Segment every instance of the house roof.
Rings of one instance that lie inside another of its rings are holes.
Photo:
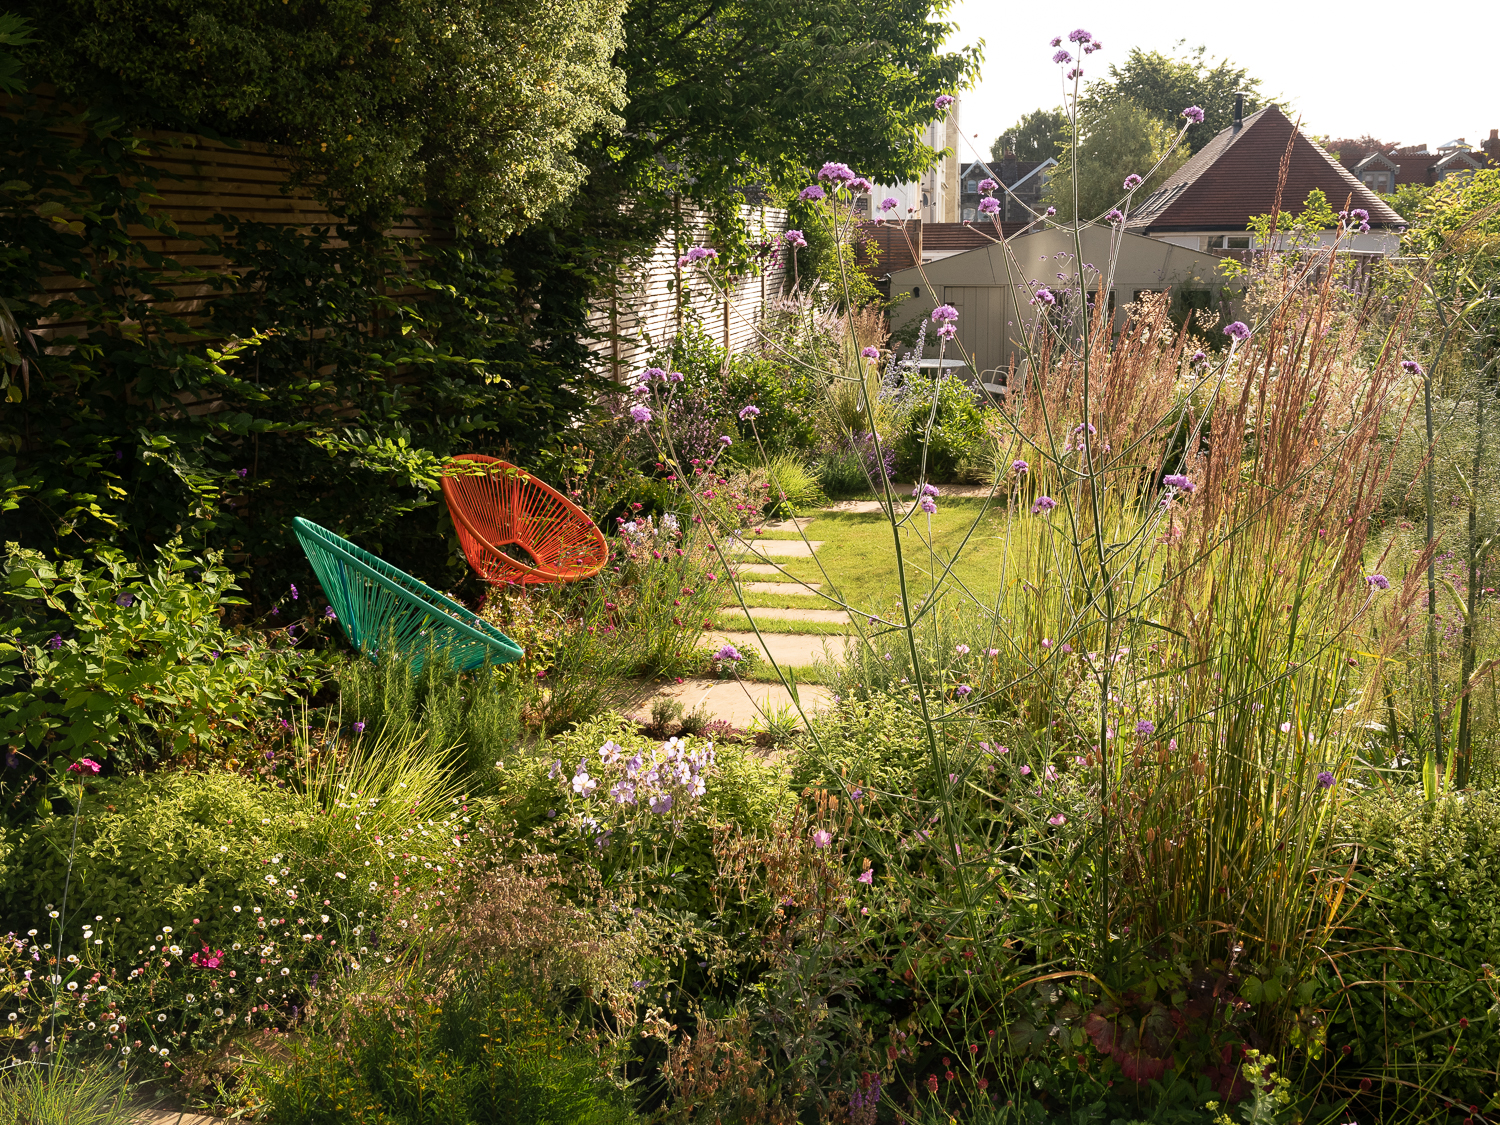
[[[1387,155],[1377,151],[1369,154],[1352,166],[1351,170],[1356,176],[1368,169],[1380,165],[1391,171],[1399,171],[1400,166]]]
[[[1029,179],[1038,172],[1057,164],[1057,159],[1049,157],[1039,161],[973,161],[964,167],[961,178],[992,178],[1011,187],[1015,187]],[[1013,178],[1008,180],[1004,177],[1008,174],[1013,174]],[[1006,172],[1008,163],[1011,167],[1010,173]]]
[[[1310,140],[1273,104],[1244,119],[1241,127],[1223,130],[1138,205],[1126,224],[1129,230],[1142,234],[1166,232],[1245,231],[1251,217],[1271,212],[1275,203],[1281,163],[1291,141],[1291,153],[1282,198],[1282,208],[1297,209],[1312,189],[1322,189],[1334,210],[1343,210],[1346,199],[1369,212],[1372,228],[1404,229],[1406,221],[1318,145]]]

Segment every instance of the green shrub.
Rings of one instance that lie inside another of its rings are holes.
[[[982,410],[968,386],[957,378],[932,379],[913,374],[911,383],[895,408],[903,423],[896,443],[896,472],[903,480],[914,479],[923,468],[925,453],[925,473],[930,481],[957,481],[962,470],[977,462],[987,437]]]
[[[384,731],[414,731],[428,753],[440,757],[457,756],[469,776],[481,784],[493,775],[493,762],[521,738],[522,691],[510,666],[488,667],[465,673],[455,672],[445,661],[428,659],[416,671],[393,645],[383,645],[379,660],[352,659],[339,675],[339,711],[345,730],[358,721],[369,735]],[[528,658],[536,657],[528,643]]]
[[[219,616],[237,602],[233,575],[219,564],[219,555],[191,558],[172,548],[161,550],[157,566],[144,573],[116,552],[102,550],[95,556],[101,565],[87,572],[77,559],[56,568],[39,553],[10,546],[4,571],[10,602],[19,611],[0,625],[0,740],[27,749],[35,758],[66,765],[87,755],[126,769],[184,754],[218,752],[255,719],[316,686],[320,657],[291,648],[283,632],[277,645],[258,632],[225,630]]]
[[[346,1037],[311,1037],[295,1050],[289,1064],[267,1059],[263,1095],[275,1125],[580,1125],[605,1125],[636,1120],[621,1096],[602,1084],[598,1060],[543,1011],[529,990],[500,967],[461,977],[447,992],[385,998],[350,1017]]]
[[[811,374],[799,368],[780,364],[767,357],[741,354],[731,360],[723,385],[729,412],[736,415],[744,406],[753,405],[761,412],[756,418],[737,420],[738,442],[731,452],[735,459],[751,465],[759,464],[761,459],[755,437],[767,454],[791,453],[808,449],[815,439],[815,414],[816,390]]]
[[[1368,1103],[1359,1119],[1384,1120],[1421,1099],[1405,1082],[1464,1106],[1478,1105],[1487,1113],[1500,1106],[1500,993],[1493,966],[1500,965],[1500,794],[1468,791],[1429,806],[1418,791],[1400,790],[1394,794],[1372,793],[1347,804],[1338,829],[1358,859],[1357,902],[1351,910],[1341,944],[1330,952],[1342,984],[1322,1006],[1330,1008],[1327,1059],[1340,1085],[1369,1077],[1373,1087],[1361,1100]],[[1326,972],[1322,980],[1331,988],[1339,985]]]
[[[762,510],[767,518],[787,519],[822,505],[827,501],[819,486],[818,478],[800,457],[792,454],[779,454],[771,458],[764,470],[770,486],[766,491],[766,502]]]

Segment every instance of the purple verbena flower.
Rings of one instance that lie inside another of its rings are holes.
[[[918,503],[921,510],[930,515],[936,513],[936,502],[931,496],[923,496]]]
[[[854,172],[845,164],[837,162],[826,162],[819,171],[816,177],[820,180],[838,185],[846,184],[857,178]]]
[[[1132,191],[1139,187],[1143,181],[1139,175],[1131,173],[1123,182],[1123,188],[1127,191]]]
[[[1193,125],[1202,124],[1205,118],[1205,113],[1203,109],[1197,106],[1189,106],[1183,110],[1181,116],[1188,120]]]
[[[1135,726],[1136,734],[1147,737],[1154,733],[1156,728],[1154,722],[1144,719],[1137,721]]]
[[[978,185],[978,191],[983,194],[989,194],[994,192],[998,189],[999,185],[994,179],[986,178],[980,181]]]
[[[1421,364],[1417,361],[1408,359],[1401,361],[1401,368],[1410,374],[1417,375],[1425,375],[1425,370]]]
[[[733,443],[731,437],[727,435],[721,435],[718,442],[723,446],[727,447]]]
[[[744,659],[743,655],[732,645],[726,644],[714,654],[713,659],[720,662],[738,663]]]
[[[1237,341],[1242,342],[1250,338],[1251,334],[1249,327],[1242,322],[1237,321],[1230,324],[1223,330],[1224,334]]]
[[[747,420],[759,416],[761,412],[758,407],[751,405],[747,405],[739,411],[738,416],[740,420]]]
[[[1034,514],[1049,512],[1057,506],[1057,502],[1052,498],[1046,495],[1037,498],[1031,508],[1031,512]]]
[[[1033,304],[1042,304],[1048,306],[1052,306],[1056,304],[1056,297],[1049,289],[1043,288],[1039,288],[1036,292],[1031,302]]]
[[[945,110],[957,100],[954,96],[946,94],[938,96],[934,102],[935,108],[939,110]]]
[[[1390,588],[1390,581],[1385,575],[1377,573],[1367,576],[1366,581],[1368,585],[1374,589],[1387,590]]]
[[[851,191],[866,193],[873,191],[874,185],[866,177],[857,177],[849,182],[848,186]]]
[[[1360,208],[1355,208],[1350,212],[1350,216],[1355,220],[1362,223],[1368,223],[1369,219],[1369,214],[1367,210]]]
[[[935,323],[956,321],[959,315],[958,311],[951,305],[943,304],[934,309],[930,317],[931,321]]]
[[[240,468],[235,470],[236,475],[242,479],[244,479],[248,476],[249,468]]]
[[[955,689],[955,693],[960,697],[966,697],[972,692],[972,688],[966,684],[960,684]]]
[[[298,600],[300,596],[299,592],[295,584],[290,584],[290,595],[293,600]]]
[[[1112,223],[1120,223],[1124,221],[1125,216],[1119,209],[1111,209],[1105,216],[1106,220]]]
[[[938,336],[943,340],[952,340],[956,335],[956,326],[952,323],[945,323],[938,329]]]
[[[1053,55],[1052,60],[1055,64],[1064,65],[1073,62],[1073,56],[1066,49],[1060,49]]]
[[[867,359],[874,360],[879,358],[879,349],[873,346],[867,346],[861,350],[861,357]]]
[[[1335,783],[1335,777],[1332,772],[1325,770],[1318,773],[1317,778],[1317,784],[1324,789],[1330,789]]]
[[[880,202],[880,210],[887,212],[894,210],[899,206],[899,201],[893,197],[887,197]]]
[[[652,419],[652,411],[646,406],[637,404],[631,408],[629,413],[634,420],[639,423],[649,423]]]
[[[1169,474],[1163,477],[1163,484],[1188,493],[1195,491],[1196,485],[1189,477],[1183,474]]]
[[[1076,44],[1086,44],[1092,41],[1092,35],[1087,31],[1081,28],[1073,30],[1068,36],[1068,40]]]
[[[1049,44],[1052,47],[1059,47],[1063,40],[1061,36],[1059,36],[1052,39]]]
[[[987,216],[993,216],[999,213],[1000,209],[1000,202],[996,199],[992,197],[986,197],[981,199],[978,205],[978,212]]]
[[[1195,366],[1206,365],[1208,357],[1206,353],[1202,350],[1198,350],[1194,352],[1189,361],[1191,365]]]
[[[362,734],[367,726],[363,720],[357,721],[353,724],[353,729],[356,734]]]
[[[1045,216],[1050,217],[1055,216],[1057,212],[1055,207],[1048,207],[1044,213]]]
[[[1024,460],[1018,459],[1013,461],[1011,467],[1014,472],[1018,475],[1026,474],[1029,470],[1029,464]]]
[[[816,201],[826,199],[826,194],[820,186],[813,184],[803,189],[798,196],[799,200],[804,201]]]

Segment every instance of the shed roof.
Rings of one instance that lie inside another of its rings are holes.
[[[1242,124],[1222,131],[1140,203],[1127,222],[1127,228],[1141,234],[1194,231],[1245,231],[1251,217],[1270,213],[1275,205],[1281,165],[1291,147],[1282,199],[1282,208],[1297,208],[1312,190],[1321,189],[1334,209],[1343,210],[1346,199],[1369,212],[1372,228],[1404,229],[1407,223],[1370,189],[1298,129],[1276,106],[1270,105],[1245,118]]]

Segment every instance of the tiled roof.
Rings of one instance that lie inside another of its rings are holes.
[[[1273,104],[1244,119],[1241,127],[1223,130],[1134,209],[1126,228],[1141,234],[1178,231],[1245,231],[1251,217],[1270,213],[1274,206],[1281,163],[1296,126]],[[1375,194],[1320,147],[1297,130],[1281,202],[1283,209],[1298,210],[1312,189],[1322,189],[1334,211],[1344,210],[1346,199],[1369,212],[1371,227],[1403,229],[1407,223]]]
[[[922,249],[924,254],[964,251],[987,246],[999,240],[992,221],[987,220],[982,223],[927,223],[922,227]],[[1015,222],[1002,224],[1005,236],[1010,237],[1026,224]]]

